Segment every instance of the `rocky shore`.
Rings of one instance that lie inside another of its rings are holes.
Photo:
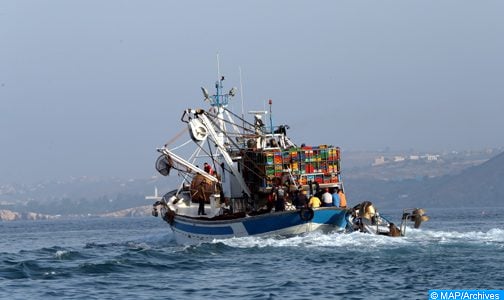
[[[8,210],[0,210],[0,221],[6,221],[27,220],[46,220],[57,219],[61,217],[58,215],[51,215],[43,214],[32,212],[21,213]]]
[[[96,217],[115,218],[132,217],[136,217],[149,216],[151,213],[152,205],[147,205],[143,206],[126,209],[113,212],[109,212],[95,215],[72,215],[68,216],[56,215],[50,215],[32,212],[17,212],[9,210],[0,210],[0,221],[36,220],[51,220],[65,218],[79,218]]]

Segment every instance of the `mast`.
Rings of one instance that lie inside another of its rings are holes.
[[[244,192],[246,194],[250,197],[251,193],[242,176],[238,169],[235,165],[231,157],[225,148],[225,145],[218,139],[219,135],[215,132],[211,122],[204,113],[198,116],[202,121],[205,126],[209,129],[209,135],[215,137],[216,145],[220,151],[225,162],[231,170],[231,174],[234,175]],[[225,180],[225,178],[222,179]]]
[[[196,114],[208,130],[209,135],[214,139],[216,148],[220,154],[223,161],[231,171],[229,175],[231,175],[235,177],[242,191],[250,197],[251,193],[243,178],[241,173],[232,158],[227,151],[226,147],[227,137],[224,132],[227,132],[224,120],[224,114],[227,113],[225,109],[228,105],[230,99],[236,95],[237,90],[234,86],[228,93],[223,93],[223,82],[226,78],[220,74],[220,78],[215,82],[216,94],[212,96],[205,95],[206,99],[208,99],[212,107],[216,113],[216,119],[214,124],[205,113],[201,114]],[[222,180],[224,189],[231,193],[231,178],[225,174],[225,170],[223,170]],[[235,125],[231,118],[228,116],[233,126]],[[215,122],[218,126],[214,126]]]
[[[272,112],[272,99],[269,99],[269,111],[270,127],[270,132],[272,135],[274,131],[273,127]]]
[[[241,112],[242,124],[242,128],[246,127],[245,126],[245,122],[244,107],[244,97],[242,79],[242,70],[240,66],[239,68],[240,88],[241,106]],[[245,146],[245,142],[244,140],[244,144]]]

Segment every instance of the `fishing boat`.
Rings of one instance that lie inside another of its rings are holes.
[[[155,164],[157,171],[165,177],[175,172],[181,177],[181,185],[161,196],[155,195],[147,198],[155,200],[152,212],[153,216],[159,216],[169,224],[178,243],[185,244],[204,242],[234,237],[275,235],[288,236],[319,230],[323,232],[344,232],[357,231],[394,236],[404,235],[406,221],[415,221],[418,226],[427,219],[423,210],[415,209],[404,212],[400,229],[378,213],[371,202],[364,202],[350,209],[340,204],[321,206],[319,200],[324,192],[338,193],[337,199],[344,196],[345,191],[342,178],[340,148],[332,145],[299,146],[288,137],[289,126],[285,124],[274,126],[272,116],[272,101],[269,99],[269,110],[250,112],[252,121],[246,121],[243,112],[240,116],[228,108],[229,103],[237,94],[237,88],[232,88],[226,93],[223,86],[224,77],[220,76],[215,85],[216,92],[212,96],[202,86],[203,98],[209,109],[191,108],[183,110],[181,120],[184,129],[175,137],[181,137],[183,133],[188,132],[188,140],[174,146],[176,138],[156,150],[161,154]]]

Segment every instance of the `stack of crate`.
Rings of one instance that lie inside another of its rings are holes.
[[[262,187],[271,187],[275,178],[281,178],[286,176],[294,178],[300,184],[307,184],[309,181],[321,183],[335,183],[339,181],[340,161],[340,149],[337,147],[328,147],[326,144],[315,147],[292,148],[283,151],[279,150],[268,150],[259,152],[258,155],[248,156],[253,158],[253,163],[259,167],[260,173],[266,175],[262,180]]]
[[[295,175],[298,175],[300,184],[305,184],[310,181],[321,183],[331,183],[338,182],[338,173],[340,170],[339,163],[340,165],[340,150],[336,147],[329,147],[325,145],[321,145],[317,147],[303,147],[298,151],[298,155],[299,172]]]

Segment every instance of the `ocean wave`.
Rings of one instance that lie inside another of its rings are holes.
[[[107,261],[96,263],[86,263],[80,264],[76,272],[86,274],[102,274],[117,273],[121,273],[126,272],[132,268],[132,267],[118,260],[107,260]]]
[[[159,247],[167,246],[171,246],[175,244],[174,236],[172,232],[170,231],[165,231],[167,232],[160,233],[148,234],[141,237],[131,242],[134,242],[139,243],[150,246]]]
[[[59,260],[68,260],[70,261],[75,260],[79,260],[89,258],[85,253],[76,250],[72,250],[62,249],[55,252],[54,251],[53,257]]]
[[[2,265],[0,268],[0,278],[15,280],[18,279],[53,279],[58,275],[55,269],[46,266],[44,262],[39,261],[29,259],[31,260],[13,261],[3,261]]]
[[[162,232],[164,233],[149,234],[136,238],[130,240],[126,240],[118,242],[103,243],[91,242],[86,243],[84,247],[85,249],[100,248],[119,247],[121,246],[136,249],[147,249],[163,247],[171,246],[175,245],[173,233],[169,232],[168,233]]]

